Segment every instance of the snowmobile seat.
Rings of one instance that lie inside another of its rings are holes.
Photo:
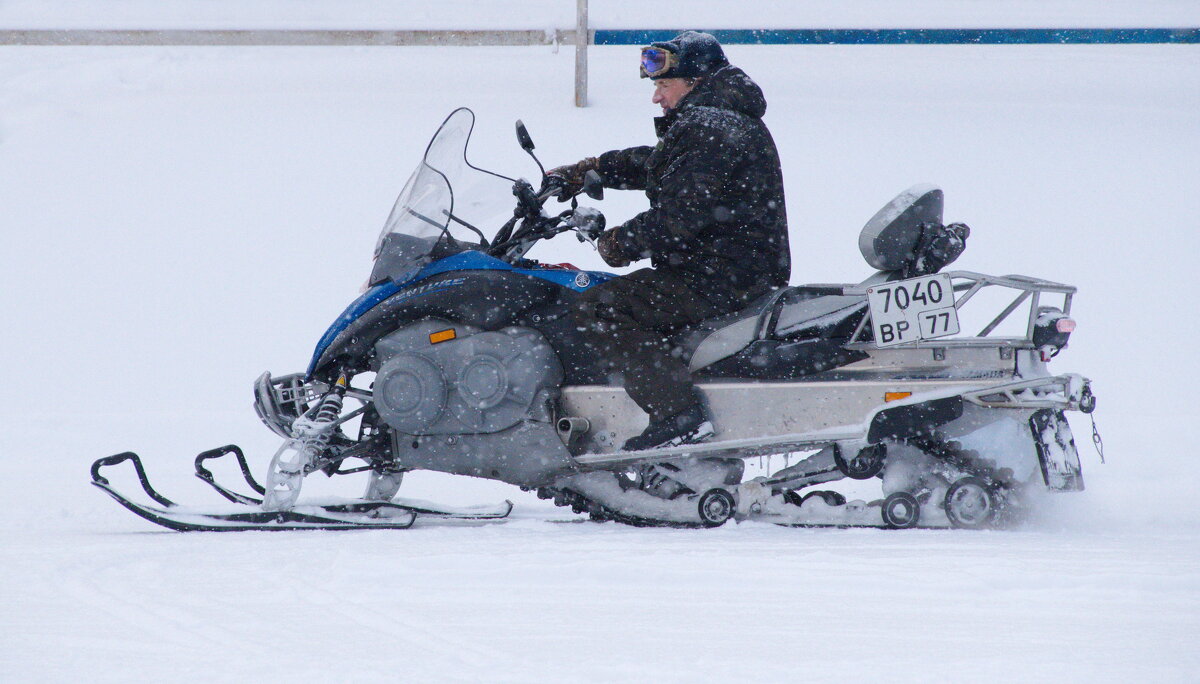
[[[689,361],[690,370],[695,372],[737,354],[758,340],[775,340],[835,339],[848,337],[853,328],[845,331],[847,321],[866,310],[866,297],[844,294],[845,285],[806,285],[777,289],[757,299],[740,311],[706,321],[683,332],[675,338],[677,346]],[[884,281],[890,274],[880,271],[865,283]]]
[[[763,329],[780,297],[790,288],[779,288],[759,297],[745,308],[736,312],[708,320],[688,328],[676,335],[675,346],[682,352],[683,358],[690,359],[689,366],[692,372],[740,352],[754,340],[763,338]]]

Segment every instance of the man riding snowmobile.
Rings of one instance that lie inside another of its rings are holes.
[[[588,170],[596,170],[607,188],[645,190],[651,208],[603,234],[597,242],[603,260],[617,268],[648,257],[653,265],[592,288],[580,298],[575,314],[606,370],[623,373],[626,392],[651,418],[645,432],[626,441],[623,450],[632,451],[702,441],[715,433],[686,364],[665,345],[665,338],[680,328],[744,308],[750,301],[789,282],[790,262],[782,173],[776,146],[762,118],[767,106],[760,87],[740,69],[731,65],[715,37],[689,30],[666,42],[657,42],[641,51],[641,76],[655,81],[654,103],[662,107],[663,115],[654,119],[658,145],[615,150],[549,171],[549,177],[563,187],[562,199],[579,191]]]
[[[943,190],[931,184],[912,185],[879,210],[859,232],[858,248],[874,273],[860,283],[789,286],[788,244],[778,154],[761,118],[766,106],[758,86],[728,62],[712,36],[689,33],[642,50],[642,72],[657,81],[654,102],[663,105],[658,146],[617,150],[543,176],[543,188],[471,164],[467,150],[476,117],[468,108],[456,108],[438,128],[389,215],[374,251],[368,286],[321,335],[305,372],[276,377],[264,372],[254,384],[255,409],[264,424],[283,439],[259,484],[240,449],[231,444],[196,455],[195,473],[235,507],[207,510],[177,505],[151,487],[139,457],[130,451],[94,461],[91,481],[134,514],[178,530],[404,529],[421,518],[495,520],[509,516],[513,504],[463,508],[397,497],[406,472],[423,470],[506,481],[593,518],[637,525],[718,526],[736,517],[796,525],[983,528],[1015,522],[1045,493],[1083,490],[1079,458],[1065,411],[1096,408],[1087,377],[1049,372],[1048,364],[1070,341],[1074,287],[1038,278],[940,270],[962,253],[969,229],[944,222]],[[568,231],[597,244],[606,262],[617,266],[648,257],[653,267],[622,277],[526,259],[531,247]],[[605,233],[603,213],[576,203],[557,215],[544,211],[548,199],[581,191],[598,201],[604,186],[646,190],[651,209]],[[311,473],[344,474],[371,471],[361,499],[298,499]],[[100,470],[130,461],[152,506],[117,491]],[[842,480],[880,479],[880,498],[868,502],[816,487]],[[249,490],[224,486],[206,464],[233,455]],[[969,302],[984,302],[985,325],[975,336],[963,332],[957,311]],[[746,459],[766,456],[770,474],[744,480]],[[512,212],[485,198],[500,195],[500,179],[511,184]],[[535,161],[533,140],[519,120],[516,141]],[[1009,293],[1011,303],[975,296],[986,288]],[[625,389],[604,380],[609,369],[624,370]],[[489,240],[484,229],[510,215]],[[770,465],[774,455],[784,456],[782,471]]]

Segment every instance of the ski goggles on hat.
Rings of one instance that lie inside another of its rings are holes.
[[[652,78],[662,75],[678,64],[679,60],[675,53],[662,47],[644,47],[641,52],[641,74],[643,78],[648,77]]]

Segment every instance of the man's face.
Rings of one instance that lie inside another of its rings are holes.
[[[652,102],[661,106],[664,114],[676,107],[680,100],[692,90],[694,83],[689,83],[688,79],[678,78],[664,78],[653,81],[655,86]]]

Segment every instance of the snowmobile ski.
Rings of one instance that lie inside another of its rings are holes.
[[[412,526],[417,516],[413,511],[403,507],[380,502],[319,506],[298,506],[290,510],[271,512],[251,509],[241,512],[216,513],[181,507],[159,508],[133,502],[106,485],[94,483],[128,509],[146,520],[170,529],[180,531],[276,531],[306,529],[327,530],[366,529],[404,529]]]
[[[227,497],[236,504],[219,511],[181,506],[162,495],[150,484],[139,456],[131,451],[94,461],[91,469],[92,483],[130,511],[151,522],[176,531],[271,531],[296,530],[405,529],[412,526],[419,515],[442,518],[470,520],[502,519],[512,511],[512,503],[507,501],[499,505],[454,508],[423,502],[356,501],[302,505],[283,511],[265,511],[255,506],[253,498],[233,492],[211,482],[219,491],[228,492]],[[136,502],[116,490],[100,472],[101,468],[117,465],[126,461],[132,462],[143,490],[159,507]],[[244,458],[237,447],[223,447],[224,453],[236,453],[244,465]]]
[[[497,504],[489,504],[455,507],[422,500],[393,498],[385,502],[392,506],[406,509],[423,516],[463,520],[493,520],[506,518],[513,510],[513,502],[506,500]],[[253,506],[261,505],[263,499],[240,493],[219,483],[211,471],[205,466],[205,462],[231,454],[235,457],[245,483],[253,490],[261,495],[265,493],[265,489],[252,475],[247,461],[240,447],[232,444],[200,453],[195,460],[196,476],[208,484],[224,497],[233,502]]]

